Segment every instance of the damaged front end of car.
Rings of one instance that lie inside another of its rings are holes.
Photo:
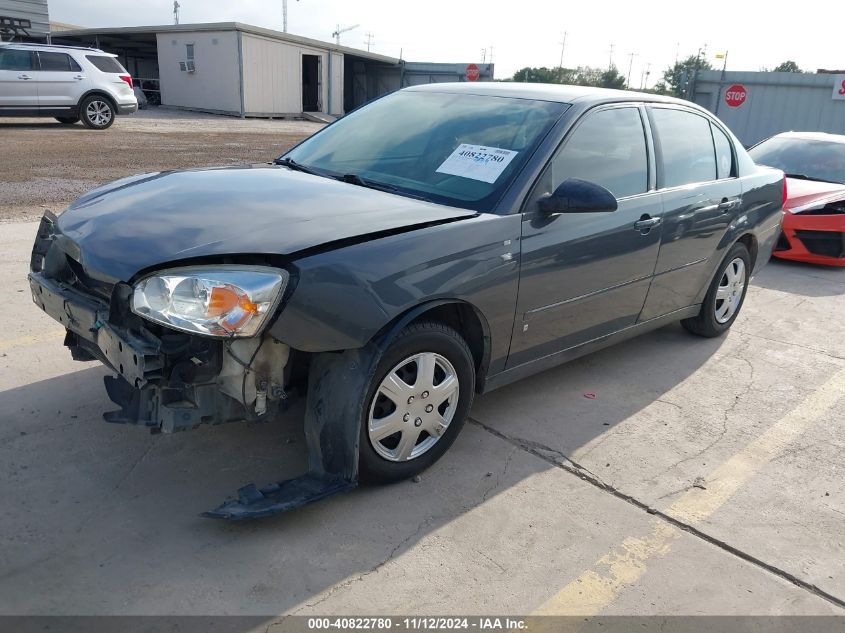
[[[279,306],[289,282],[287,270],[246,264],[206,265],[159,270],[141,276],[131,284],[106,280],[87,269],[77,246],[57,229],[55,215],[43,216],[32,253],[29,278],[33,302],[67,329],[64,343],[77,361],[99,360],[115,373],[104,378],[107,393],[118,409],[103,414],[106,422],[140,425],[155,433],[174,433],[209,424],[243,421],[259,422],[272,419],[291,403],[292,349],[265,332],[265,326]],[[237,496],[204,516],[234,519],[252,518],[285,511],[355,486],[357,479],[357,430],[341,428],[346,415],[327,417],[329,406],[306,415],[306,435],[309,453],[309,471],[304,476],[260,489],[251,484],[240,489]]]

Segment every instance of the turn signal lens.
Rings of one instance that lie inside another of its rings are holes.
[[[179,330],[212,336],[245,337],[257,334],[278,303],[288,280],[288,273],[284,270],[260,267],[228,266],[224,268],[194,268],[165,271],[143,279],[135,285],[132,302],[132,311],[148,319]]]

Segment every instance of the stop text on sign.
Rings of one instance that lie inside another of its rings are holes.
[[[728,88],[725,94],[725,102],[730,107],[739,107],[746,101],[747,95],[747,90],[743,85],[735,84]]]

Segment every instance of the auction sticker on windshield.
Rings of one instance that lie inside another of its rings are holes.
[[[437,172],[490,183],[494,183],[517,154],[517,151],[498,148],[467,144],[460,144],[435,171]]]

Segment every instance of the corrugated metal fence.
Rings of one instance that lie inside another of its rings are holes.
[[[806,73],[746,72],[728,72],[722,77],[721,71],[700,71],[694,89],[693,101],[716,114],[736,135],[747,147],[782,131],[816,131],[845,134],[845,100],[833,98],[835,81],[841,81],[841,75]],[[729,106],[726,100],[726,93],[735,83],[745,88],[746,96],[744,102],[734,107]]]

